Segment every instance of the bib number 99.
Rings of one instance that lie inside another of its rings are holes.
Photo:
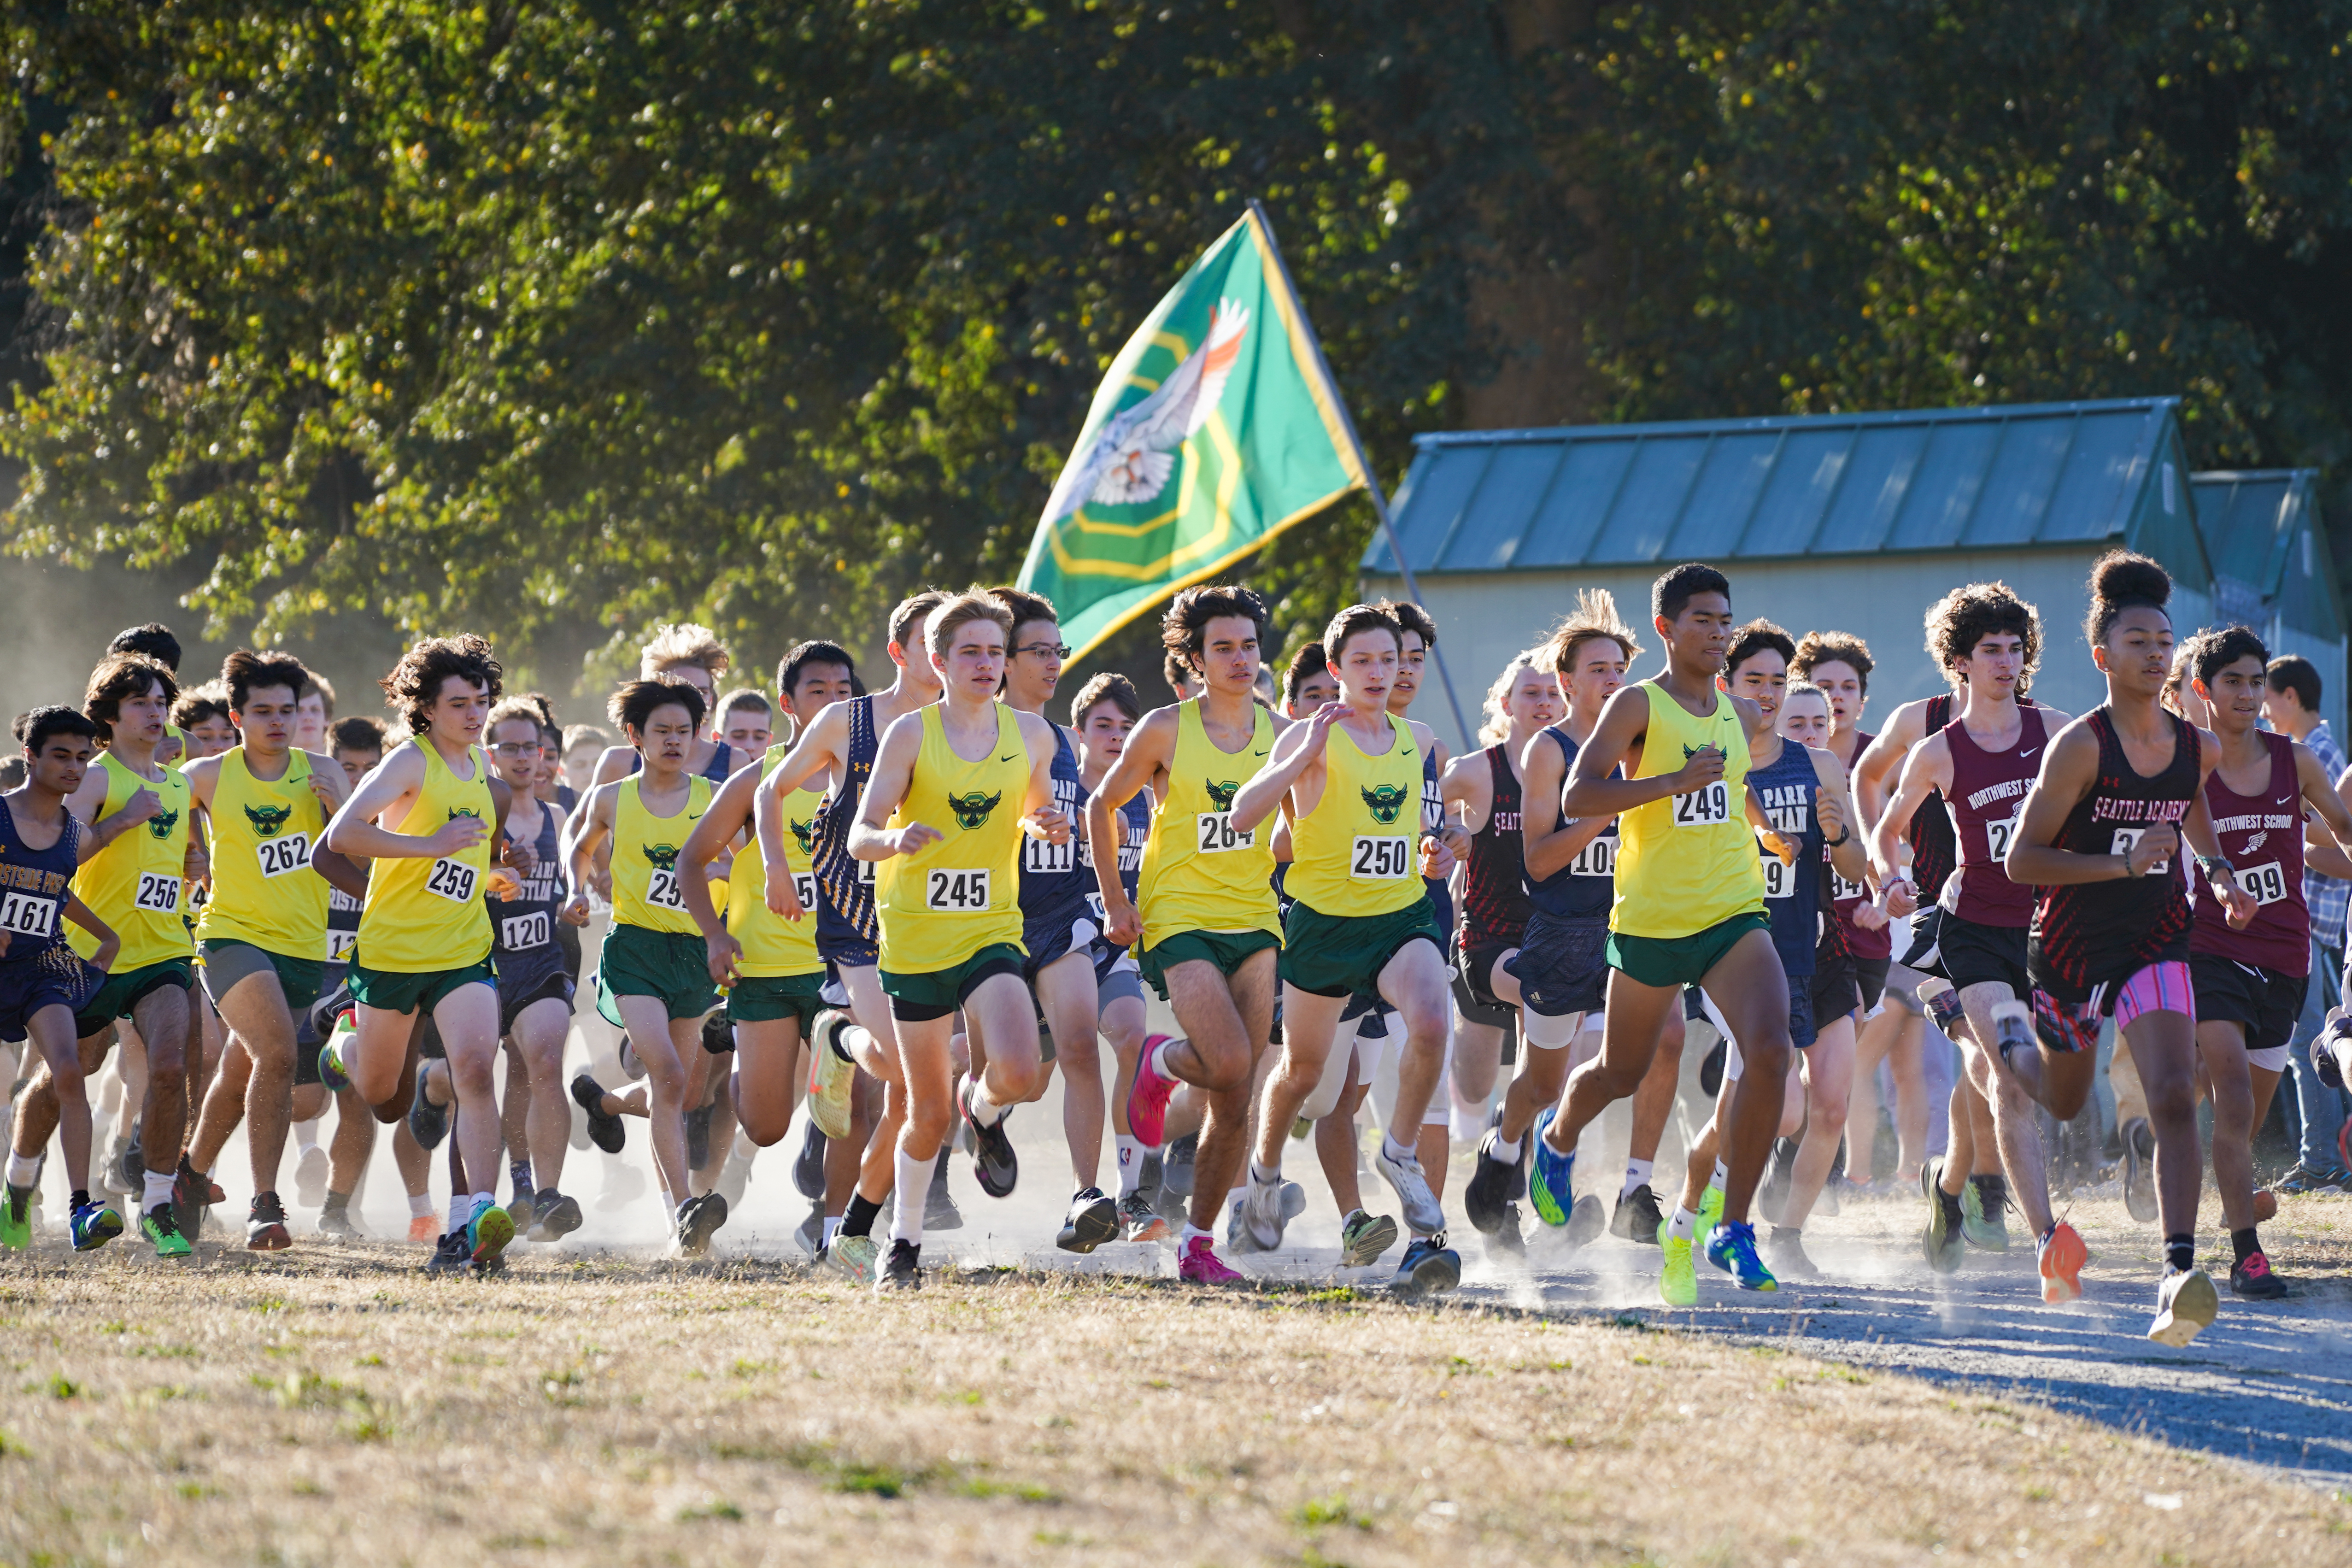
[[[1411,841],[1405,837],[1390,836],[1358,836],[1353,841],[1350,861],[1350,875],[1353,879],[1383,881],[1404,879],[1411,873]]]
[[[181,878],[143,872],[140,874],[134,903],[138,910],[167,915],[178,913],[180,902]]]
[[[2287,900],[2290,890],[2288,881],[2279,863],[2271,862],[2251,867],[2237,868],[2235,873],[2238,883],[2256,899],[2258,904],[2265,906]]]
[[[0,898],[0,928],[15,934],[45,938],[53,934],[58,903],[55,900],[20,891],[12,891]]]
[[[1706,826],[1727,823],[1730,819],[1727,785],[1724,781],[1718,780],[1699,789],[1674,796],[1674,821],[1678,826]]]
[[[984,911],[992,907],[991,871],[985,868],[933,868],[926,873],[926,908],[934,912],[966,913]]]
[[[674,869],[656,868],[650,872],[646,900],[649,906],[674,911],[682,911],[684,907],[678,875]]]
[[[1235,832],[1228,813],[1201,813],[1196,816],[1197,851],[1202,854],[1215,854],[1252,848],[1255,844],[1255,832]]]
[[[256,847],[257,863],[264,879],[273,879],[307,868],[310,865],[311,847],[308,835],[298,833],[280,838],[257,840]]]
[[[1768,854],[1760,858],[1765,887],[1765,897],[1770,900],[1786,899],[1793,894],[1796,880],[1793,867],[1784,864],[1778,857]]]

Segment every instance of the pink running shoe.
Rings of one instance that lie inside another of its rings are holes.
[[[1185,1283],[1221,1287],[1250,1284],[1248,1278],[1224,1264],[1214,1252],[1213,1239],[1207,1237],[1195,1237],[1180,1251],[1179,1278]]]
[[[1163,1035],[1150,1035],[1144,1043],[1127,1100],[1126,1111],[1132,1135],[1149,1148],[1159,1148],[1164,1141],[1166,1106],[1179,1081],[1160,1074],[1153,1064],[1159,1047],[1171,1037]]]

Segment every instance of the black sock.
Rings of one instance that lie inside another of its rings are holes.
[[[2006,1193],[2005,1177],[2000,1173],[1989,1174],[1973,1174],[1968,1179],[1978,1187],[1980,1205],[1988,1214],[1997,1213],[2005,1204]]]
[[[330,1189],[321,1208],[321,1215],[342,1214],[347,1211],[351,1194]]]
[[[866,1198],[862,1194],[854,1192],[838,1235],[870,1237],[871,1231],[882,1206],[879,1203]]]
[[[2186,1272],[2195,1268],[2195,1244],[2193,1235],[2172,1235],[2166,1237],[2166,1246],[2168,1267],[2176,1271]]]
[[[2255,1226],[2249,1227],[2230,1232],[2234,1253],[2233,1265],[2242,1265],[2248,1258],[2262,1251]]]
[[[1936,1191],[1948,1227],[1958,1228],[1964,1223],[1964,1217],[1960,1195],[1953,1194],[1946,1194],[1939,1185]]]
[[[87,1189],[74,1189],[71,1194],[70,1203],[72,1207],[78,1209],[88,1205],[90,1201]]]

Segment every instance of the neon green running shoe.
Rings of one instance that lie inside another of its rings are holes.
[[[31,1189],[8,1186],[0,1197],[0,1247],[19,1251],[28,1249],[30,1243],[30,1215]]]
[[[172,1205],[166,1203],[146,1211],[140,1217],[141,1233],[152,1244],[158,1258],[181,1258],[192,1255],[192,1245],[180,1230]]]
[[[2006,1186],[2002,1177],[1971,1177],[1965,1183],[1961,1195],[1964,1237],[1967,1244],[1980,1250],[2005,1254],[2011,1242],[2005,1222]],[[1988,1205],[1988,1188],[1991,1188],[1991,1203]]]
[[[1725,1205],[1725,1194],[1722,1188],[1711,1184],[1704,1191],[1696,1216],[1696,1230],[1701,1237],[1707,1234],[1720,1222]]]
[[[478,1200],[465,1232],[468,1258],[477,1266],[490,1265],[499,1258],[514,1234],[513,1219],[505,1209],[484,1198]]]
[[[1659,1283],[1661,1300],[1669,1307],[1692,1307],[1696,1304],[1697,1293],[1692,1239],[1663,1237],[1664,1266]]]

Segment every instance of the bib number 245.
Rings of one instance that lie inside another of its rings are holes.
[[[938,868],[926,872],[926,908],[937,912],[963,913],[984,911],[992,906],[991,872],[985,868]]]

